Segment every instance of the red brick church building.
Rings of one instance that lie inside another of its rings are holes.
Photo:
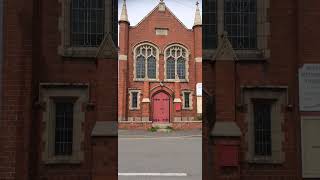
[[[118,117],[120,128],[149,128],[153,126],[164,124],[176,128],[201,128],[201,109],[202,103],[201,94],[202,72],[202,26],[200,12],[198,6],[196,10],[194,24],[192,29],[188,29],[173,13],[162,1],[147,15],[135,26],[130,26],[129,20],[131,16],[127,14],[126,2],[124,1],[119,22],[120,27],[119,54]]]

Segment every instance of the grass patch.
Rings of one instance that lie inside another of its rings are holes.
[[[157,125],[156,127],[152,127],[148,129],[150,132],[155,132],[159,129],[160,129]]]
[[[167,127],[165,129],[173,131],[174,130],[173,127],[169,126],[165,126]]]

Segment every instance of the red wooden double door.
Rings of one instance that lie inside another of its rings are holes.
[[[153,105],[152,106],[152,111],[153,117],[152,115],[153,122],[161,123],[165,123],[169,122],[170,118],[170,96],[167,94],[163,92],[160,92],[153,96],[152,101]]]

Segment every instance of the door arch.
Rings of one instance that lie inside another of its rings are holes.
[[[162,123],[168,123],[170,120],[170,96],[166,93],[162,91],[153,96],[152,99],[152,120],[153,122]]]

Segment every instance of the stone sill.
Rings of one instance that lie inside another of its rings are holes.
[[[154,123],[151,121],[119,121],[119,123],[123,123],[127,124],[134,123]]]
[[[283,163],[283,161],[279,160],[265,159],[254,159],[246,161],[251,164],[279,164],[279,165]]]
[[[202,123],[202,121],[173,121],[173,123]]]
[[[47,165],[51,165],[64,164],[75,164],[73,165],[81,164],[81,161],[79,160],[69,160],[66,158],[64,159],[56,159],[46,160],[43,162]]]

